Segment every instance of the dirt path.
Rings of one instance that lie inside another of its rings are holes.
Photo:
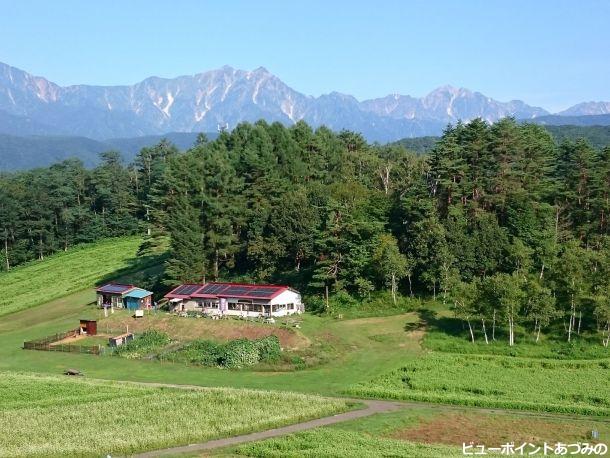
[[[193,452],[207,450],[246,443],[294,433],[318,427],[360,418],[383,412],[387,412],[396,410],[406,407],[403,403],[387,401],[367,400],[360,401],[365,404],[366,408],[347,412],[287,426],[248,434],[221,439],[213,440],[207,442],[176,447],[133,455],[138,458],[147,458],[172,455],[172,454]]]

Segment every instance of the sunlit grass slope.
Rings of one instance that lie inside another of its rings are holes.
[[[0,316],[35,306],[93,286],[97,282],[116,273],[146,266],[146,259],[136,259],[136,254],[141,241],[140,237],[129,237],[127,238],[107,239],[93,244],[85,245],[49,257],[42,261],[35,261],[0,274]]]

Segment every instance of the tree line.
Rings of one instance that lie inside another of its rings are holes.
[[[535,337],[552,324],[561,328],[569,341],[584,331],[600,331],[607,346],[610,315],[610,147],[595,150],[585,140],[567,141],[557,146],[545,128],[508,119],[490,125],[479,119],[448,127],[429,155],[418,155],[399,145],[369,144],[360,134],[347,131],[336,133],[322,126],[315,130],[302,121],[288,127],[275,123],[241,124],[210,142],[202,134],[192,148],[182,153],[166,141],[141,151],[132,164],[123,165],[117,153],[103,153],[101,165],[89,170],[73,159],[45,168],[0,176],[0,229],[4,271],[19,264],[77,244],[125,234],[145,233],[147,245],[156,245],[169,235],[170,254],[162,281],[165,288],[180,282],[232,279],[247,281],[288,283],[303,290],[316,306],[324,296],[364,299],[378,291],[388,291],[390,302],[404,296],[427,295],[449,303],[468,326],[473,340],[477,326],[486,341],[494,340],[500,326],[512,346],[515,326],[530,328]]]

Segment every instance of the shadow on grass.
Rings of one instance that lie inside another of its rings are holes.
[[[127,266],[106,275],[97,282],[95,286],[98,287],[107,283],[113,282],[117,283],[132,284],[149,291],[153,291],[155,300],[161,297],[171,289],[162,283],[165,272],[165,261],[169,258],[169,253],[165,252],[162,253],[135,257],[127,261]]]

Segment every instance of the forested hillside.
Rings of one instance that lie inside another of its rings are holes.
[[[545,127],[559,144],[566,140],[570,140],[573,141],[579,138],[584,138],[595,148],[602,148],[610,144],[610,126],[606,125],[583,126],[575,125],[545,125]]]
[[[104,153],[101,165],[89,171],[73,160],[47,168],[2,176],[0,183],[0,233],[2,237],[3,269],[85,241],[134,233],[150,234],[147,244],[154,244],[158,236],[171,235],[171,256],[166,266],[165,285],[188,281],[227,279],[290,283],[310,295],[312,308],[328,289],[332,298],[345,302],[356,301],[377,290],[387,290],[393,295],[428,294],[454,304],[456,313],[470,326],[474,320],[488,326],[490,337],[500,323],[507,329],[510,344],[515,323],[521,323],[538,332],[552,322],[563,321],[567,339],[584,330],[606,329],[610,320],[610,147],[598,151],[582,140],[557,145],[543,127],[506,119],[491,125],[478,120],[448,128],[430,155],[419,156],[395,145],[370,145],[358,133],[313,129],[301,121],[288,129],[279,123],[242,124],[210,143],[203,136],[195,147],[183,154],[166,143],[143,149],[132,165],[123,166],[116,154]]]
[[[24,170],[37,167],[46,167],[66,159],[80,159],[88,169],[100,163],[100,153],[111,150],[119,151],[123,157],[131,162],[142,148],[150,147],[165,139],[169,141],[181,150],[189,149],[195,143],[198,133],[194,132],[171,132],[163,135],[155,135],[127,138],[119,138],[98,140],[82,137],[40,135],[24,136],[14,136],[0,133],[0,171],[11,171]],[[217,133],[209,133],[207,138],[216,138]]]
[[[600,149],[610,144],[610,126],[606,125],[594,125],[590,126],[584,125],[556,125],[544,124],[544,128],[550,133],[558,145],[565,141],[575,141],[581,138],[586,140],[593,148]],[[404,138],[393,143],[402,146],[409,150],[420,153],[427,153],[431,151],[440,137],[430,136],[426,137]]]
[[[425,153],[429,152],[434,148],[435,144],[439,141],[440,137],[434,136],[426,136],[424,137],[405,138],[394,142],[395,145],[402,146],[407,149],[414,152],[421,153]]]

